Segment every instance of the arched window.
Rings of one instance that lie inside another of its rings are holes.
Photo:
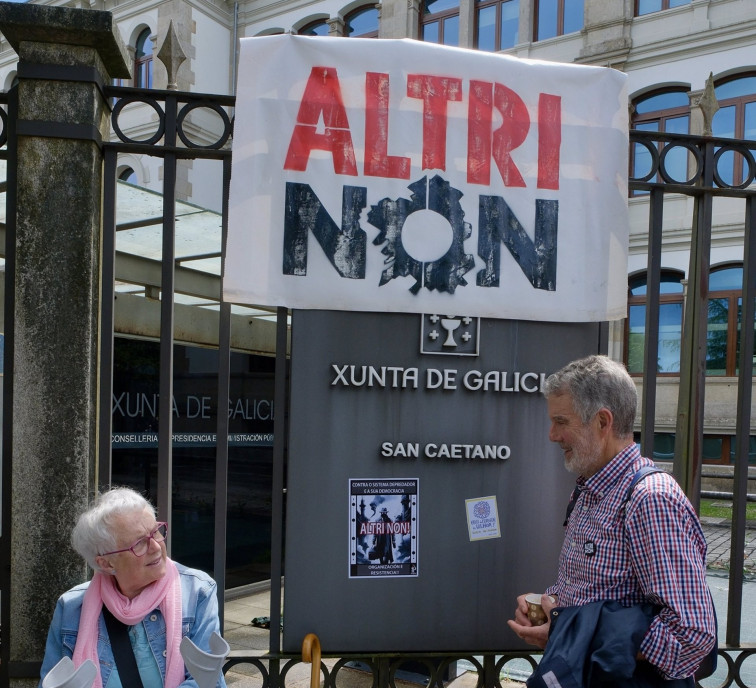
[[[150,29],[145,29],[140,34],[136,41],[135,52],[134,77],[134,86],[138,88],[152,88],[153,78],[153,43],[150,37]]]
[[[19,80],[16,72],[12,70],[6,77],[5,82],[5,86],[3,92],[8,92],[19,84]]]
[[[712,119],[712,131],[715,136],[742,139],[756,139],[756,75],[747,75],[721,82],[715,88],[715,94],[720,107]],[[720,157],[717,164],[717,171],[725,184],[740,185],[747,176],[747,169],[744,173],[742,156],[729,150]]]
[[[690,4],[692,0],[635,0],[635,15],[640,16],[672,8]]]
[[[476,4],[476,40],[475,47],[480,50],[495,52],[511,48],[517,43],[519,27],[519,0],[479,0]]]
[[[297,31],[298,35],[313,36],[328,36],[329,32],[329,25],[325,19],[319,19],[307,24]]]
[[[459,46],[459,0],[423,0],[423,12],[421,20],[421,40],[446,45]]]
[[[534,40],[538,41],[579,31],[584,27],[584,0],[535,0]]]
[[[742,315],[742,287],[743,271],[742,266],[729,266],[712,270],[709,277],[709,288],[706,367],[707,375],[720,376],[737,376],[739,372],[740,338]],[[753,353],[756,357],[756,345]]]
[[[345,16],[345,36],[350,37],[356,37],[373,38],[378,37],[379,23],[379,14],[376,5],[369,5],[356,9]]]
[[[680,371],[680,347],[682,327],[683,297],[682,273],[665,269],[660,276],[660,295],[657,374],[677,375]],[[644,348],[645,338],[647,278],[644,273],[629,279],[628,300],[628,317],[626,323],[626,340],[625,355],[627,368],[630,373],[639,375],[643,373]]]
[[[633,102],[633,114],[631,120],[631,128],[636,130],[680,134],[688,134],[690,123],[690,104],[687,89],[676,88],[645,95]],[[683,147],[675,147],[665,157],[664,167],[668,175],[675,181],[684,182],[688,179],[687,169],[688,153]],[[642,144],[635,144],[632,150],[631,169],[631,176],[635,178],[644,178],[651,171],[651,152]],[[646,192],[638,192],[634,195],[642,195]],[[662,181],[657,178],[649,181]]]
[[[118,171],[118,180],[126,182],[135,185],[137,184],[137,177],[135,171],[130,167],[125,167]]]

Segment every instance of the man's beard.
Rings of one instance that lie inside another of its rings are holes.
[[[579,441],[571,446],[571,454],[569,457],[565,456],[564,464],[566,469],[570,472],[579,476],[588,477],[594,474],[598,465],[600,457],[600,445],[595,439],[587,437],[581,437]]]

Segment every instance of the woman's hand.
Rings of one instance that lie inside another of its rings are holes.
[[[528,643],[542,649],[546,648],[550,627],[550,612],[556,605],[554,598],[548,595],[542,595],[541,602],[544,611],[547,617],[547,621],[543,624],[539,626],[534,626],[531,622],[528,616],[528,606],[526,600],[526,593],[517,597],[517,606],[514,620],[508,620],[507,623],[512,630],[522,639]]]

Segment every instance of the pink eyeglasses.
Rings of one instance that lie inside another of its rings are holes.
[[[139,539],[131,546],[127,548],[112,551],[104,553],[99,556],[106,556],[127,551],[131,551],[136,557],[142,557],[148,552],[151,539],[158,543],[162,542],[166,539],[168,526],[166,522],[158,522],[153,530],[146,536]]]

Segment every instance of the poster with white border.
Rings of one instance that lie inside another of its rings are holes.
[[[487,539],[500,538],[501,532],[496,499],[496,496],[474,498],[465,500],[467,516],[468,529],[470,541],[474,541]]]
[[[417,577],[418,573],[418,508],[419,480],[402,478],[349,480],[349,547],[350,555],[349,578]]]

